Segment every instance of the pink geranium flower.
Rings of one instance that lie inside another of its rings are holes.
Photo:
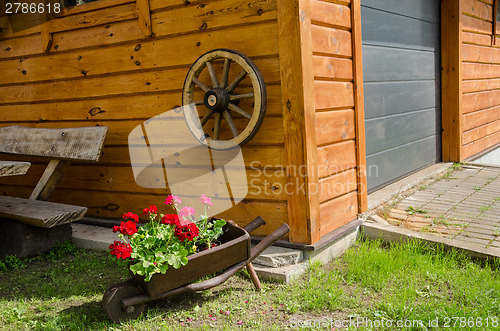
[[[184,218],[188,218],[190,216],[195,214],[195,209],[191,207],[186,207],[188,206],[184,207],[179,211],[179,215]]]
[[[200,199],[199,199],[202,204],[206,205],[213,206],[213,203],[211,202],[211,198],[207,197],[206,195],[202,195]]]

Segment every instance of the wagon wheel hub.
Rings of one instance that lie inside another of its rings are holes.
[[[206,107],[211,110],[217,112],[222,112],[227,109],[229,104],[230,98],[229,94],[223,89],[219,87],[217,87],[205,93],[203,102]]]
[[[184,110],[184,117],[189,130],[198,141],[212,149],[223,150],[231,149],[249,142],[255,136],[263,121],[266,112],[267,96],[264,80],[259,70],[252,60],[238,51],[227,49],[215,49],[204,54],[194,62],[186,76],[183,91],[183,105],[194,105]]]

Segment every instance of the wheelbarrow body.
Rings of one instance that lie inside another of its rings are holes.
[[[151,281],[145,282],[143,276],[133,274],[132,278],[148,295],[152,297],[176,288],[193,282],[201,278],[226,269],[236,264],[247,260],[250,256],[250,237],[247,232],[233,223],[227,222],[223,229],[224,233],[219,239],[221,244],[213,248],[202,251],[189,256],[187,264],[178,269],[170,267],[165,274],[154,274]]]
[[[134,275],[132,279],[122,283],[114,284],[108,288],[103,297],[102,305],[108,316],[115,323],[137,318],[144,311],[146,303],[182,293],[206,290],[221,284],[246,266],[256,288],[261,289],[260,282],[251,263],[254,259],[275,242],[290,231],[288,225],[284,224],[251,249],[249,233],[265,223],[262,218],[258,217],[242,228],[231,222],[227,223],[225,227],[227,231],[220,237],[221,245],[189,256],[188,264],[178,269],[171,268],[164,274],[155,274],[149,282],[145,282],[141,276]],[[203,277],[211,275],[218,272],[222,272],[212,278],[196,283],[192,283]]]

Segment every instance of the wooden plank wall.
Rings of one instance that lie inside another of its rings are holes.
[[[99,165],[75,164],[70,168],[51,199],[55,201],[88,206],[90,216],[116,218],[129,210],[138,213],[149,204],[162,205],[167,189],[146,189],[135,184],[128,153],[127,138],[131,130],[144,121],[181,104],[181,92],[185,76],[190,66],[201,54],[216,48],[229,48],[239,50],[252,58],[263,73],[268,89],[267,115],[258,134],[243,150],[249,178],[254,183],[244,201],[222,216],[244,225],[258,215],[263,216],[269,224],[258,233],[268,233],[288,219],[286,193],[283,189],[287,179],[281,168],[286,167],[281,99],[280,74],[276,0],[154,0],[150,0],[152,38],[144,36],[140,26],[135,2],[127,0],[102,0],[79,6],[50,22],[48,29],[52,34],[52,44],[48,53],[42,52],[42,39],[39,26],[21,31],[11,31],[7,17],[0,17],[0,126],[19,125],[43,128],[53,128],[108,125],[109,132]],[[26,176],[2,179],[0,194],[27,197],[41,174],[45,163],[32,159],[33,165]],[[318,85],[323,84],[342,91],[343,98],[352,98],[352,89],[346,86],[352,78],[349,73],[349,45],[345,44],[334,57],[318,55],[318,60],[330,60],[341,65],[339,81],[319,80]],[[321,116],[334,119],[321,135],[322,145],[332,145],[326,135],[344,120],[352,121],[351,101],[345,109],[321,112]],[[331,181],[334,175],[349,178],[353,175],[349,172],[330,174],[324,181]],[[339,38],[345,38],[349,33],[349,26],[338,29]],[[335,148],[346,148],[354,143],[349,139]],[[352,129],[346,128],[346,137],[352,138]],[[346,168],[352,168],[349,158]],[[341,7],[348,12],[347,3]],[[85,7],[93,10],[84,13]],[[317,24],[317,30],[325,28]]]
[[[358,211],[356,135],[356,120],[354,90],[353,38],[351,25],[353,20],[352,15],[351,1],[310,0],[311,10],[311,28],[312,40],[316,119],[316,140],[317,144],[320,205],[320,235],[324,235],[356,218]]]
[[[498,38],[500,34],[500,29],[497,27],[497,40],[494,46],[492,40],[492,31],[493,11],[493,0],[461,0],[462,12],[462,48],[463,102],[463,160],[473,156],[488,148],[500,143],[500,42]]]

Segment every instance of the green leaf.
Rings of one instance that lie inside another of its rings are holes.
[[[165,264],[161,264],[159,267],[160,272],[163,274],[165,274],[168,269],[168,264],[164,263]]]
[[[186,257],[182,257],[181,262],[182,265],[186,265],[188,262],[188,258]]]
[[[141,262],[139,262],[137,263],[132,265],[128,268],[135,274],[144,275],[145,271],[145,269],[143,267]]]

